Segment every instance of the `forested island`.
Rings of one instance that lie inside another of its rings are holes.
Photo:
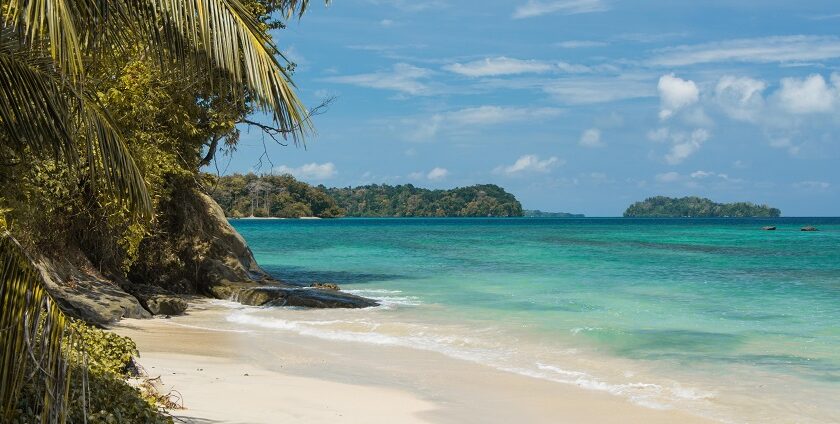
[[[314,186],[297,180],[289,175],[271,176],[258,176],[251,173],[218,177],[207,175],[211,187],[210,194],[222,207],[228,217],[236,218],[252,216],[259,217],[279,217],[283,218],[314,217],[329,218],[345,216],[356,217],[514,217],[524,216],[522,206],[514,196],[498,186],[490,184],[469,186],[445,190],[433,190],[416,187],[412,184],[398,185],[371,185],[341,188],[328,188],[322,185]]]
[[[659,218],[674,217],[704,218],[711,217],[733,217],[737,218],[752,217],[778,217],[782,214],[779,209],[770,207],[766,205],[757,205],[749,202],[717,203],[709,199],[692,196],[680,198],[674,198],[662,196],[657,196],[632,204],[624,213],[624,217],[655,217]]]
[[[563,212],[547,212],[539,210],[523,210],[523,217],[546,218],[583,218],[586,216],[583,214],[575,214]]]

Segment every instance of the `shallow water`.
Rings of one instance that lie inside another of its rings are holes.
[[[684,409],[725,422],[840,422],[840,219],[781,218],[772,220],[696,219],[373,219],[232,221],[249,243],[260,265],[278,278],[294,282],[330,281],[354,293],[383,300],[383,307],[358,311],[312,311],[283,308],[232,310],[227,320],[244,328],[255,326],[357,343],[377,343],[426,349],[530,376],[612,393],[649,407]],[[798,231],[803,225],[816,225],[821,231],[812,234]],[[760,231],[763,225],[778,225],[776,232]]]

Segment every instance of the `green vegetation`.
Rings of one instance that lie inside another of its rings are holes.
[[[545,212],[538,210],[523,210],[523,216],[528,217],[551,218],[582,218],[586,216],[582,214],[576,214],[561,212]]]
[[[522,216],[521,204],[510,194],[500,187],[493,185],[478,185],[447,190],[431,190],[416,187],[410,184],[393,186],[385,185],[370,185],[357,187],[337,188],[315,187],[300,181],[289,175],[278,176],[234,175],[219,177],[206,177],[214,182],[210,194],[223,208],[227,216],[235,218],[251,216],[292,218],[313,216],[327,218],[346,216],[357,217],[498,217]]]
[[[416,187],[410,184],[393,186],[387,185],[370,185],[351,188],[330,188],[325,190],[345,212],[347,216],[358,217],[510,217],[522,216],[522,207],[515,197],[500,187],[493,184],[477,185],[446,190],[431,190]]]
[[[219,178],[208,176],[211,181],[210,193],[214,199],[223,209],[228,217],[239,218],[248,216],[293,218],[313,216],[327,218],[343,216],[345,211],[336,204],[334,199],[327,195],[322,188],[315,188],[288,175],[259,177],[251,173],[246,175],[236,174]]]
[[[781,213],[779,209],[773,208],[766,205],[756,205],[752,203],[742,202],[723,204],[717,203],[705,198],[694,197],[672,198],[661,196],[648,198],[644,201],[635,203],[624,212],[624,217],[757,217],[779,217]]]
[[[76,0],[72,1],[0,0],[0,203],[0,418],[4,422],[65,422],[124,422],[167,422],[114,370],[135,349],[105,333],[73,326],[45,290],[44,280],[33,264],[54,259],[80,273],[93,269],[123,284],[132,284],[133,269],[152,269],[163,256],[177,264],[185,246],[167,239],[181,199],[202,188],[198,170],[212,161],[218,151],[235,151],[239,133],[236,125],[255,125],[270,136],[298,142],[310,128],[308,112],[293,92],[290,76],[295,64],[277,61],[278,51],[267,30],[284,26],[283,21],[305,10],[308,0]],[[267,112],[274,120],[269,126],[246,119],[254,111]],[[158,252],[152,259],[138,255],[142,250]],[[78,342],[90,347],[85,361]]]

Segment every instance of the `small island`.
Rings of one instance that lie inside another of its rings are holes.
[[[709,199],[692,196],[680,198],[674,198],[662,196],[656,196],[633,204],[624,212],[623,217],[636,217],[669,218],[674,217],[697,218],[727,217],[734,218],[775,218],[781,215],[781,210],[765,205],[757,205],[749,202],[717,203]]]
[[[523,217],[542,218],[583,218],[586,216],[583,214],[576,214],[564,212],[547,212],[539,210],[523,210]]]

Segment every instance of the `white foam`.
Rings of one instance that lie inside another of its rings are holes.
[[[301,335],[329,340],[405,347],[436,352],[455,358],[485,365],[504,371],[564,384],[570,384],[589,390],[598,391],[624,397],[639,405],[655,409],[669,409],[673,401],[701,401],[711,398],[714,394],[679,386],[667,387],[657,384],[637,381],[610,383],[585,372],[565,369],[555,365],[537,362],[531,367],[510,366],[516,352],[499,345],[488,345],[486,341],[452,334],[438,334],[426,327],[406,324],[408,330],[405,335],[393,335],[376,331],[381,324],[364,320],[300,321],[255,315],[253,310],[241,310],[228,315],[227,321],[233,323],[294,332]],[[345,325],[361,329],[361,331],[326,328],[335,325]],[[624,378],[631,378],[635,373],[627,372]]]
[[[400,296],[400,294],[404,292],[397,290],[375,289],[358,289],[354,290],[343,290],[344,292],[364,297],[372,298],[378,301],[383,309],[391,309],[402,306],[417,306],[422,304],[418,297],[412,296]]]

